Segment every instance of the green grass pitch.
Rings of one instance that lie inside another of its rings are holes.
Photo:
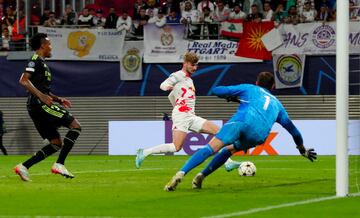
[[[240,177],[237,172],[226,172],[222,167],[204,181],[202,190],[191,190],[191,179],[205,166],[202,165],[190,172],[174,192],[163,192],[163,187],[182,165],[186,160],[187,156],[151,156],[146,159],[141,169],[135,169],[134,162],[134,156],[69,156],[66,163],[67,168],[77,177],[71,180],[58,175],[51,175],[50,169],[56,157],[51,157],[34,166],[30,170],[32,182],[22,182],[18,176],[13,173],[13,167],[30,156],[0,156],[0,218],[5,217],[268,217],[360,217],[359,203],[360,199],[359,195],[350,197],[325,200],[317,202],[315,200],[335,195],[335,156],[320,156],[318,160],[313,163],[300,156],[256,156],[234,157],[235,160],[248,160],[254,162],[257,168],[257,174],[253,177]],[[359,172],[357,163],[351,166],[350,189],[353,193],[357,192],[356,177],[352,175]]]

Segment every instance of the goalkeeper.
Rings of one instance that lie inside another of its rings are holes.
[[[241,101],[237,111],[225,125],[220,130],[206,146],[196,152],[172,178],[165,187],[165,191],[174,191],[185,175],[194,168],[205,161],[210,156],[217,153],[210,163],[206,167],[204,170],[196,175],[192,182],[192,187],[195,189],[201,188],[204,178],[223,165],[232,154],[237,151],[246,151],[248,149],[264,143],[269,134],[274,123],[277,122],[283,126],[292,136],[297,147],[301,155],[312,161],[318,157],[313,149],[306,149],[303,144],[303,140],[301,134],[290,119],[285,109],[278,99],[269,92],[274,88],[274,77],[272,73],[268,72],[261,72],[257,78],[256,85],[244,84],[232,86],[222,86],[216,87],[212,90],[214,94],[229,101]]]

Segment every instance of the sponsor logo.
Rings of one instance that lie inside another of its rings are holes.
[[[296,55],[284,55],[280,56],[276,63],[276,75],[280,82],[288,86],[293,86],[299,84],[300,80],[301,80],[302,68],[302,62],[300,58]]]
[[[318,27],[313,31],[312,36],[312,41],[316,47],[324,49],[329,47],[334,44],[335,40],[335,30],[330,26],[325,24]]]

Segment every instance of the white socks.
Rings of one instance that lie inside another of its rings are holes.
[[[175,147],[174,143],[169,143],[165,144],[162,144],[148,148],[143,150],[143,154],[146,156],[150,155],[151,154],[161,154],[171,152],[176,152],[176,145]]]

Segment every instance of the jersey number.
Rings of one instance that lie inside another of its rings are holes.
[[[263,108],[265,111],[266,111],[269,105],[270,101],[270,97],[268,96],[264,96],[265,98],[265,102]]]

